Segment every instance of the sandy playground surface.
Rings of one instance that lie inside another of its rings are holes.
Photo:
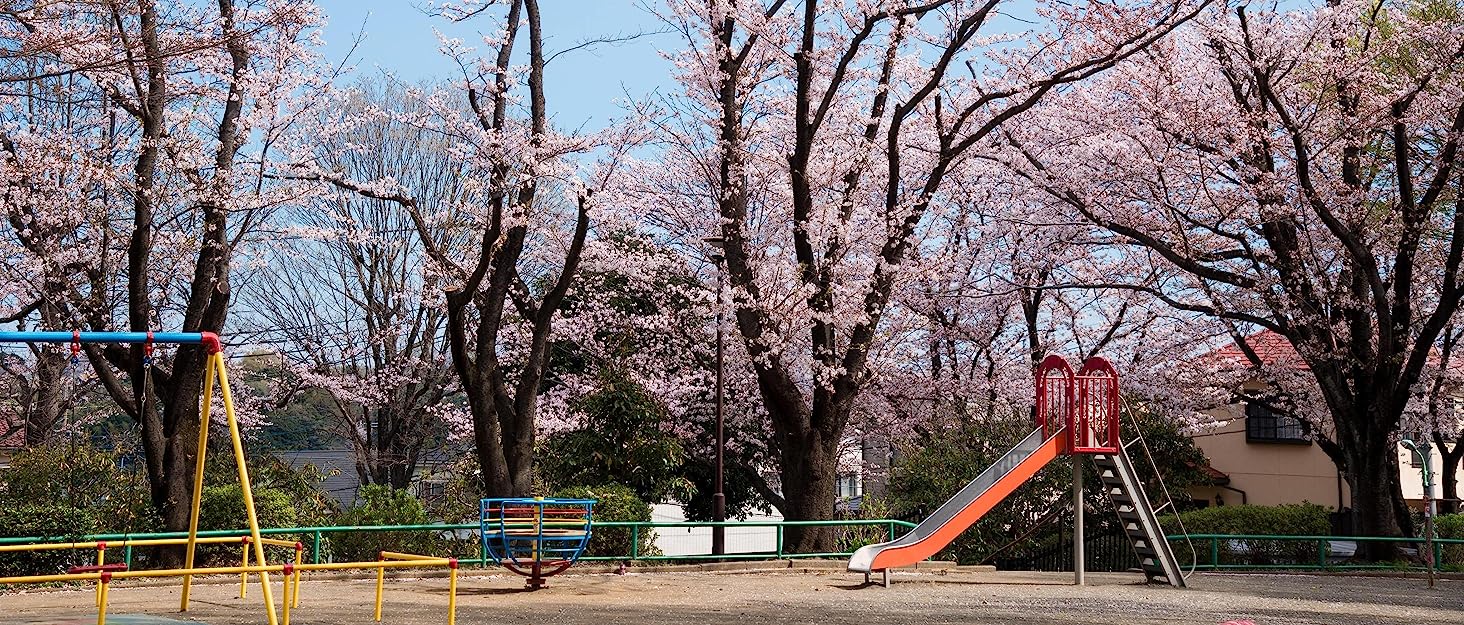
[[[458,624],[544,625],[793,623],[922,624],[965,623],[1003,625],[1059,623],[1148,624],[1210,624],[1247,619],[1258,625],[1464,624],[1464,581],[1444,580],[1433,590],[1422,579],[1287,575],[1195,575],[1188,590],[1143,585],[1139,574],[1090,574],[1087,588],[1069,586],[1072,574],[1009,572],[925,571],[896,573],[894,587],[864,586],[862,576],[834,569],[815,568],[727,572],[668,572],[564,575],[537,592],[523,591],[521,578],[502,574],[466,574],[459,585]],[[149,625],[199,622],[214,625],[265,624],[257,582],[251,585],[247,601],[237,599],[238,579],[215,578],[195,585],[193,607],[188,614],[177,614],[178,585],[114,584],[108,622],[117,625]],[[303,625],[370,624],[374,579],[305,579],[301,606],[292,612],[292,623]],[[88,625],[96,622],[91,590],[34,589],[0,594],[0,624]],[[425,625],[446,623],[446,578],[405,578],[387,580],[383,623],[390,625]]]

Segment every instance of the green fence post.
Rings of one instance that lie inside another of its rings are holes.
[[[888,525],[888,541],[894,541],[896,537],[896,526],[894,521],[890,521]]]
[[[784,531],[784,525],[780,522],[776,527],[775,539],[776,543],[776,557],[781,560],[784,556],[784,547],[783,543]]]
[[[1210,537],[1211,567],[1212,570],[1218,570],[1219,551],[1218,538],[1214,536]]]
[[[321,531],[317,529],[313,533],[313,539],[312,564],[319,564],[320,562],[322,535]]]
[[[632,541],[630,557],[631,561],[636,561],[639,557],[639,532],[640,526],[638,522],[631,525],[632,535]]]
[[[133,567],[131,566],[132,560],[133,546],[129,544],[125,547],[124,554],[124,562],[129,570]]]
[[[1325,569],[1327,565],[1327,541],[1322,539],[1317,539],[1318,565],[1321,568]]]

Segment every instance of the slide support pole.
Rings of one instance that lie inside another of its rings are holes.
[[[1078,454],[1073,454],[1073,496],[1074,516],[1073,541],[1074,584],[1080,586],[1085,585],[1084,519],[1083,472],[1082,456]]]

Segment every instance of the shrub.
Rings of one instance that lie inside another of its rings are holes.
[[[1464,513],[1458,514],[1441,515],[1435,518],[1435,530],[1438,538],[1447,539],[1464,539]],[[1440,565],[1454,569],[1464,569],[1464,544],[1449,544],[1441,547]]]
[[[555,493],[555,497],[597,500],[591,509],[594,522],[621,521],[635,521],[648,522],[652,520],[652,509],[650,505],[638,498],[631,488],[617,483],[591,487],[584,486],[568,488]],[[595,527],[590,542],[583,555],[588,556],[610,556],[627,557],[631,554],[633,533],[631,528],[621,527]],[[642,529],[639,533],[638,554],[643,556],[660,554],[654,546],[655,532],[649,529]]]
[[[1272,506],[1248,505],[1218,506],[1185,512],[1180,517],[1185,531],[1190,534],[1280,535],[1328,535],[1331,531],[1328,508],[1309,503]],[[1218,546],[1220,563],[1264,565],[1275,564],[1314,564],[1317,559],[1317,546],[1313,541],[1286,541],[1259,539],[1221,541]],[[1160,520],[1167,533],[1178,533],[1179,527],[1171,514]],[[1195,546],[1200,563],[1209,563],[1208,544],[1198,542]],[[1176,556],[1186,562],[1189,558],[1188,547],[1176,542],[1172,544]]]
[[[64,510],[62,521],[70,519],[74,511],[82,511],[91,518],[85,525],[97,531],[110,533],[147,532],[161,529],[161,521],[151,504],[145,478],[140,472],[122,469],[122,454],[82,444],[54,442],[28,448],[14,457],[9,468],[0,473],[0,505],[15,506],[44,502],[47,509]]]
[[[42,537],[55,540],[71,541],[88,534],[96,533],[95,518],[89,511],[66,505],[42,504],[26,504],[0,507],[0,535],[23,537]],[[68,567],[94,562],[95,552],[87,550],[56,550],[34,552],[0,553],[0,576],[10,576],[61,573]]]
[[[337,516],[336,525],[347,526],[408,525],[424,525],[429,523],[428,516],[421,501],[406,490],[396,490],[384,485],[366,485],[359,490],[357,503]],[[337,561],[352,561],[375,560],[381,550],[430,555],[442,550],[444,546],[442,538],[432,532],[420,531],[398,532],[355,532],[331,535],[330,540],[331,557]]]
[[[247,529],[248,525],[242,490],[238,484],[218,486],[205,486],[201,499],[199,524],[200,530],[236,530]],[[298,515],[294,499],[290,493],[274,488],[256,486],[251,489],[260,528],[294,527],[298,525]],[[238,545],[222,544],[199,546],[196,557],[206,563],[226,565],[238,564],[242,555]],[[282,547],[269,548],[267,558],[276,562],[293,558],[293,551]],[[283,536],[271,536],[283,539],[290,538]]]

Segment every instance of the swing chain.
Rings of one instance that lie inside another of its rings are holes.
[[[153,364],[154,342],[153,332],[150,329],[147,333],[146,341],[143,346],[143,364],[144,368],[148,368]]]

